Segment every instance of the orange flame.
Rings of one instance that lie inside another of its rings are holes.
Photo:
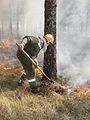
[[[7,72],[20,73],[20,74],[23,73],[23,68],[20,66],[15,68],[3,66],[0,66],[0,70],[7,71]]]
[[[14,68],[14,72],[17,73],[23,73],[23,71],[24,71],[22,67],[21,66],[19,67]]]
[[[90,88],[80,88],[79,91],[79,95],[84,97],[89,100],[90,100]]]
[[[43,74],[42,73],[37,67],[35,70],[36,77],[42,77]],[[43,71],[41,67],[40,69]]]
[[[5,42],[1,42],[0,44],[0,48],[8,48],[9,46],[9,44],[6,40]]]

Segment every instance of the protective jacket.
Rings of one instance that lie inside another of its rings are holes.
[[[21,44],[26,52],[32,57],[32,56],[37,57],[38,54],[42,48],[46,46],[45,41],[45,40],[40,38],[40,37],[29,36],[25,36],[23,39],[23,42],[22,40]]]
[[[27,52],[29,56],[33,58],[33,60],[37,57],[41,49],[43,49],[45,53],[46,49],[47,51],[47,46],[46,42],[44,38],[42,39],[38,37],[30,36],[25,36],[21,42],[21,45],[26,52]],[[26,75],[22,75],[29,80],[30,79],[34,79],[35,77],[35,73],[34,69],[32,65],[32,63],[22,51],[18,49],[17,54],[17,56],[21,63],[24,69]]]

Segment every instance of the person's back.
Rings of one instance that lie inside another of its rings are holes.
[[[32,56],[37,57],[38,54],[43,47],[44,42],[41,38],[32,36],[26,36],[27,40],[27,42],[24,47],[24,49],[32,58]]]

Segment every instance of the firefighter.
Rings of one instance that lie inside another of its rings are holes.
[[[23,38],[20,44],[21,46],[30,57],[35,61],[37,65],[36,66],[32,64],[32,63],[23,52],[19,49],[17,51],[17,56],[22,65],[24,69],[24,72],[22,76],[21,77],[21,78],[18,83],[19,86],[23,86],[22,85],[26,79],[30,84],[30,87],[33,92],[34,92],[34,87],[32,86],[34,86],[36,82],[35,73],[35,68],[36,68],[38,64],[37,57],[41,49],[43,49],[44,53],[45,51],[46,53],[47,47],[49,44],[53,44],[54,40],[54,39],[53,35],[49,34],[46,34],[43,38],[32,36],[27,36],[23,37]]]

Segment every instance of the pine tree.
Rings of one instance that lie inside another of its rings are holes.
[[[57,4],[57,0],[45,0],[45,19],[44,34],[45,34],[49,33],[53,35],[55,39],[54,44],[49,46],[48,47],[46,52],[44,56],[44,71],[48,77],[55,80],[56,78],[57,80],[57,73],[56,58],[56,12]]]

